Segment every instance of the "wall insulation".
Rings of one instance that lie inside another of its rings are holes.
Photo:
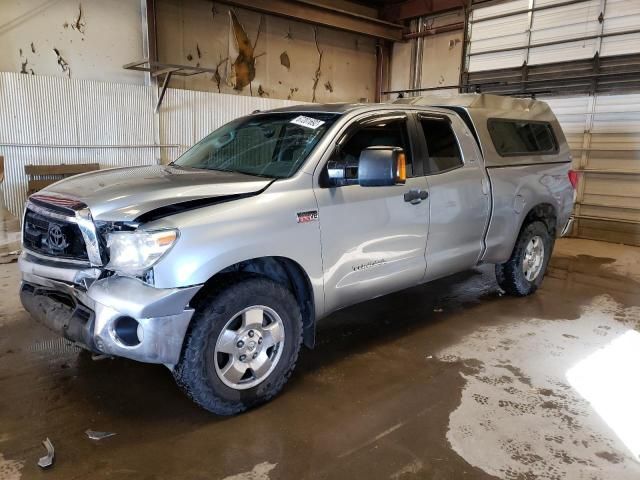
[[[5,156],[5,179],[1,187],[6,206],[12,214],[19,216],[26,198],[27,182],[24,167],[29,164],[50,164],[99,163],[102,168],[144,165],[171,161],[205,135],[228,121],[256,110],[263,110],[300,103],[293,101],[169,89],[159,114],[154,114],[156,93],[153,87],[0,72],[0,155]]]

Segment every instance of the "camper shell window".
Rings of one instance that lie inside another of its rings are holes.
[[[537,155],[556,154],[558,150],[557,142],[550,123],[546,122],[519,120],[501,119],[493,118],[488,120],[488,129],[495,148],[499,155],[504,156],[518,156]]]

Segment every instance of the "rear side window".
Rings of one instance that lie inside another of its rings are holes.
[[[435,174],[451,170],[463,166],[463,163],[458,143],[449,120],[441,119],[421,118],[420,121],[427,145],[428,157],[425,167],[425,174]]]
[[[542,155],[547,154],[552,154],[557,152],[557,144],[550,124],[545,122],[531,122],[511,120],[495,119],[488,119],[488,129],[497,152],[502,156],[522,156],[534,154]]]

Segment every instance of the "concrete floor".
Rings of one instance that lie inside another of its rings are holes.
[[[96,361],[66,345],[30,320],[17,301],[17,265],[0,265],[0,479],[232,479],[237,480],[354,478],[404,480],[413,479],[640,479],[640,391],[637,372],[640,356],[640,248],[577,240],[560,240],[542,290],[527,299],[500,295],[489,266],[340,311],[320,325],[317,349],[304,353],[296,372],[282,394],[268,405],[234,418],[215,418],[191,404],[174,386],[166,368],[117,359]],[[49,436],[56,447],[56,463],[50,471],[40,472],[35,462],[45,452],[39,442]],[[116,436],[97,442],[85,438],[85,429],[117,432]]]

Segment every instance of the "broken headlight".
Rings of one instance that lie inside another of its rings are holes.
[[[176,241],[178,237],[178,230],[172,229],[153,231],[146,231],[110,232],[107,237],[107,244],[110,259],[106,267],[107,269],[134,276],[140,275],[155,264],[162,256],[166,254]]]

